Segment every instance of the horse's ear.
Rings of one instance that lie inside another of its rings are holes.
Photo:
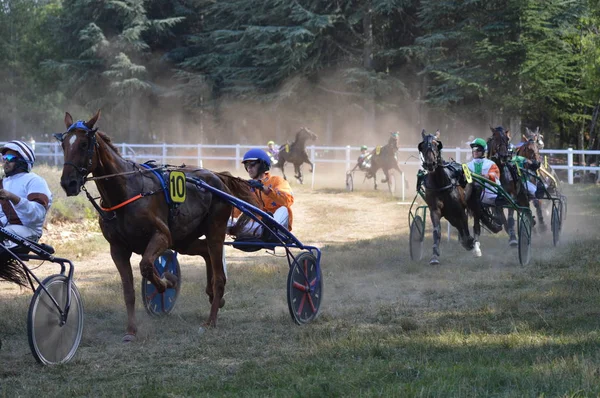
[[[527,141],[528,141],[529,130],[527,134],[527,135],[522,134],[522,139],[524,142]]]
[[[526,128],[526,135],[528,136],[532,134],[532,132],[527,126]]]
[[[540,128],[541,127],[537,126],[535,133],[538,134],[540,133]]]
[[[490,125],[489,127],[492,133],[495,133],[497,131]]]
[[[437,131],[436,129],[435,136],[437,140],[441,135],[441,133],[439,129]]]
[[[73,124],[73,119],[70,113],[66,112],[65,115],[64,121],[67,129]]]
[[[422,129],[421,136],[422,134],[422,139],[424,140],[426,136],[426,130],[424,129]]]
[[[94,116],[88,121],[84,124],[90,129],[94,129],[93,128],[95,124],[99,118],[100,114],[100,110],[98,110]]]
[[[505,131],[505,135],[510,138],[511,138],[511,136],[512,134],[510,129],[509,129]]]

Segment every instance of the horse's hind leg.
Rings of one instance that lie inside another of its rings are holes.
[[[294,164],[295,174],[295,178],[301,183],[299,184],[303,184],[303,178],[301,170],[301,165],[298,165]]]
[[[517,246],[518,242],[517,237],[515,231],[515,226],[514,209],[510,208],[508,210],[508,216],[506,226],[506,230],[509,236],[509,245],[512,246]]]
[[[542,203],[539,199],[534,199],[533,201],[536,212],[537,218],[539,219],[540,225],[540,232],[545,232],[547,228],[544,219],[543,214]]]
[[[132,252],[124,248],[112,245],[110,247],[111,256],[116,266],[121,278],[122,285],[127,314],[127,324],[126,333],[123,338],[123,342],[129,342],[134,340],[137,333],[137,324],[135,314],[135,291],[133,281],[133,274],[130,260]]]

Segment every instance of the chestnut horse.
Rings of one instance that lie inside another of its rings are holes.
[[[314,167],[306,151],[306,140],[317,140],[317,135],[306,127],[304,127],[297,132],[293,143],[281,145],[279,150],[277,163],[273,165],[273,168],[280,168],[283,174],[283,178],[287,180],[284,169],[284,166],[286,162],[292,163],[294,165],[295,177],[302,185],[303,181],[303,175],[301,169],[302,164],[307,163],[310,165],[310,172],[312,173]]]
[[[227,222],[232,212],[232,205],[189,182],[186,183],[187,196],[184,202],[176,206],[169,202],[166,187],[157,174],[165,172],[167,167],[156,168],[157,173],[122,157],[107,135],[94,127],[100,115],[99,110],[90,120],[74,122],[69,112],[65,116],[66,132],[54,136],[61,141],[64,154],[64,164],[60,184],[68,196],[78,195],[88,180],[94,180],[101,197],[100,227],[104,236],[110,245],[110,252],[121,278],[128,319],[124,342],[134,341],[137,330],[135,311],[135,296],[130,258],[133,252],[143,256],[139,265],[142,276],[152,283],[160,294],[179,283],[174,275],[167,275],[161,280],[153,267],[154,260],[169,248],[183,254],[202,256],[206,263],[207,282],[206,289],[211,307],[205,326],[216,326],[218,310],[224,305],[224,294],[226,279],[223,264],[223,243],[225,239]],[[258,205],[246,181],[234,177],[227,173],[216,173],[203,169],[182,166],[176,170],[184,172],[186,177],[203,180],[212,186],[254,205]]]

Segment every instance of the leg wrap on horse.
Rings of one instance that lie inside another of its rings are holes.
[[[433,230],[433,238],[434,242],[433,247],[433,254],[439,256],[440,256],[439,243],[441,239],[440,227],[436,226]]]

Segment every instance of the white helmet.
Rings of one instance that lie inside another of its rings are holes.
[[[3,155],[8,149],[18,152],[23,159],[27,165],[27,172],[31,171],[31,169],[35,161],[35,154],[33,150],[30,145],[22,141],[15,140],[9,142],[2,146],[0,151]]]

